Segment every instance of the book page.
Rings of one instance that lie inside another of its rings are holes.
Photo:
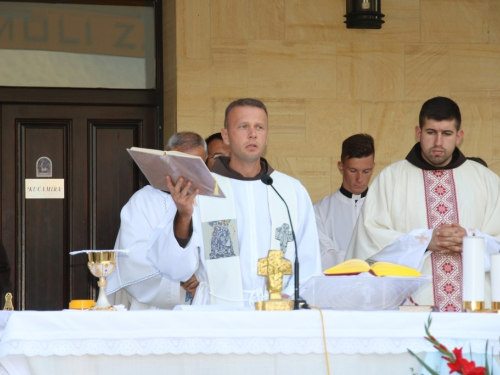
[[[191,155],[185,156],[186,154],[178,152],[175,153],[168,151],[166,155],[159,158],[168,165],[171,172],[170,175],[175,184],[180,177],[184,178],[185,182],[191,181],[193,185],[189,190],[191,194],[195,189],[199,189],[201,195],[224,197],[226,197],[220,189],[215,178],[211,174],[203,160],[200,157]]]
[[[158,150],[144,149],[134,147],[127,150],[152,186],[159,190],[168,191],[166,176],[170,175],[175,184],[180,177],[184,177],[186,183],[191,180],[192,185],[189,191],[190,195],[195,189],[199,189],[201,195],[217,197],[226,197],[218,185],[216,180],[209,171],[204,162],[200,157],[173,151],[166,152]]]
[[[143,148],[137,147],[133,147],[129,150],[135,151],[152,154],[155,155],[161,156],[165,155],[166,151],[153,149]]]

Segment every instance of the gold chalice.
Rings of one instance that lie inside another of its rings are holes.
[[[99,290],[98,298],[96,304],[89,310],[105,310],[109,311],[116,310],[109,302],[106,295],[106,286],[107,284],[106,277],[112,274],[116,266],[116,251],[92,251],[87,253],[89,258],[88,267],[90,271],[94,276],[99,278],[98,284]]]

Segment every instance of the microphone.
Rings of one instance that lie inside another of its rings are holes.
[[[295,247],[295,255],[294,270],[295,268],[294,277],[295,288],[294,305],[294,310],[300,310],[300,303],[302,303],[305,308],[309,308],[306,302],[302,300],[299,300],[299,265],[297,245],[295,233],[291,217],[288,206],[285,200],[273,186],[273,181],[272,177],[267,174],[263,174],[261,177],[261,181],[266,185],[271,187],[281,199],[285,205],[288,215],[291,228],[292,235]]]
[[[273,179],[269,176],[271,175],[264,174],[261,176],[261,180],[265,185],[272,186],[273,182]]]

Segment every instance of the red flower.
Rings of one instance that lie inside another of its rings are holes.
[[[463,361],[464,359],[462,355],[462,348],[456,348],[452,350],[453,354],[455,355],[456,361]]]
[[[469,361],[463,358],[462,353],[462,348],[456,348],[452,351],[455,356],[455,360],[453,362],[448,358],[442,357],[447,360],[451,361],[447,364],[450,369],[450,375],[454,372],[465,375],[484,375],[486,370],[484,367],[476,367],[475,362],[473,361]]]
[[[476,367],[474,361],[468,361],[464,360],[463,370],[463,374],[466,375],[484,375],[486,370],[484,367]]]
[[[450,369],[450,374],[452,374],[454,372],[461,373],[462,369],[461,364],[460,364],[456,362],[452,363],[450,362],[447,364]],[[448,358],[442,357],[445,359],[447,359]]]
[[[462,355],[462,348],[455,348],[451,352],[434,337],[430,334],[429,330],[432,320],[430,316],[429,317],[425,328],[426,336],[423,337],[432,344],[437,350],[443,354],[442,358],[448,362],[447,364],[450,370],[450,374],[471,375],[490,375],[490,371],[483,367],[476,367],[475,362],[466,360]],[[440,375],[431,368],[421,359],[408,348],[408,352],[414,357],[415,357],[420,364],[427,369],[430,374],[435,375]]]

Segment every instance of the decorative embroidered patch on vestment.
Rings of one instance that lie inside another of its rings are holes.
[[[232,234],[229,225],[231,224],[231,220],[221,220],[217,221],[212,221],[207,223],[213,228],[211,239],[209,259],[218,259],[223,258],[232,257],[236,256],[232,238]]]
[[[290,228],[289,224],[285,223],[283,223],[280,227],[276,228],[275,236],[276,237],[274,238],[280,242],[280,250],[283,251],[284,255],[286,254],[287,248],[289,242],[293,242],[293,235]]]
[[[429,229],[434,229],[445,224],[459,223],[458,207],[454,180],[453,175],[453,170],[441,170],[435,171],[423,170],[424,185],[426,197],[427,220]],[[433,280],[434,302],[442,312],[450,311],[457,312],[462,310],[462,284],[463,280],[462,263],[462,254],[444,254],[432,252],[431,256]]]

